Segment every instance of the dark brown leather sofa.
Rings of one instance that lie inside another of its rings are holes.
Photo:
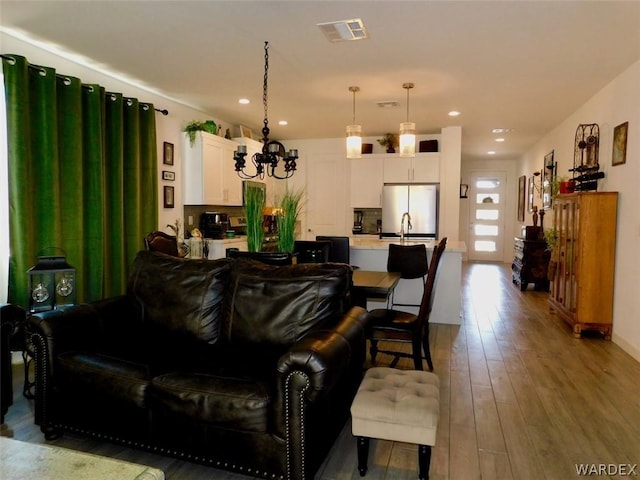
[[[35,353],[36,401],[34,418],[48,439],[70,430],[256,477],[297,479],[312,478],[344,425],[363,372],[365,311],[357,306],[347,310],[352,269],[344,264],[308,264],[276,268],[247,259],[185,260],[154,252],[140,252],[135,260],[126,295],[29,318],[29,330]]]

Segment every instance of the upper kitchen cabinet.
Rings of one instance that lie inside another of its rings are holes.
[[[435,153],[416,153],[415,157],[407,158],[389,154],[384,155],[383,166],[383,183],[440,183],[440,153]]]
[[[384,182],[383,175],[383,158],[379,155],[364,155],[359,159],[349,159],[350,177],[350,206],[356,208],[381,208],[381,200],[382,186]]]
[[[183,168],[184,190],[184,205],[219,205],[242,206],[242,181],[235,171],[234,167],[233,154],[237,146],[235,142],[204,132],[196,132],[195,142],[192,146],[187,135],[184,136],[184,164]]]

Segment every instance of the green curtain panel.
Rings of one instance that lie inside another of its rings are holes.
[[[53,68],[30,65],[25,58],[17,55],[3,55],[3,69],[7,110],[10,242],[9,301],[26,307],[28,303],[27,269],[42,255],[65,254],[68,262],[77,269],[77,298],[79,302],[90,301],[125,292],[129,267],[137,251],[143,248],[143,236],[157,228],[157,155],[154,106],[110,92],[97,85],[83,85],[79,79],[57,74]]]

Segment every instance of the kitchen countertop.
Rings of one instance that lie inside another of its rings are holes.
[[[237,235],[233,237],[229,237],[221,239],[215,239],[205,238],[206,242],[211,242],[225,244],[229,244],[238,242],[242,242],[246,241],[247,237],[243,235]]]
[[[398,238],[389,237],[381,240],[377,235],[355,235],[351,237],[350,246],[352,249],[383,250],[388,250],[388,245],[391,243],[410,245],[425,244],[428,249],[432,249],[437,243],[437,241],[432,239],[424,240],[417,240],[407,239],[403,242]],[[466,252],[466,244],[461,241],[454,241],[448,240],[445,252],[455,252],[462,253]]]

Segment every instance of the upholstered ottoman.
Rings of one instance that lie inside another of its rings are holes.
[[[439,378],[434,374],[426,371],[404,370],[382,367],[374,367],[367,371],[351,406],[352,422],[352,434],[357,437],[358,447],[358,468],[361,476],[366,475],[369,444],[369,439],[372,438],[418,444],[419,479],[428,479],[431,454],[431,448],[435,443],[439,413]]]

